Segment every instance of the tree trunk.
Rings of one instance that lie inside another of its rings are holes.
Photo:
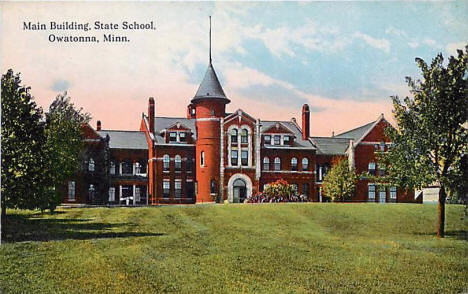
[[[446,196],[445,187],[442,185],[440,185],[439,195],[438,214],[438,220],[439,224],[438,228],[437,237],[442,238],[444,238],[445,234],[445,206]]]
[[[1,207],[1,214],[2,218],[5,218],[6,216],[6,207],[7,206],[3,205]]]

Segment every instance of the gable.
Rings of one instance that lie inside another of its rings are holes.
[[[387,142],[389,141],[387,137],[385,135],[385,128],[389,127],[393,127],[391,124],[384,119],[383,119],[377,123],[363,138],[360,142],[381,142],[382,140]]]
[[[269,134],[283,134],[285,133],[290,134],[294,134],[290,129],[286,127],[280,122],[275,122],[277,123],[274,123],[263,131],[264,134],[268,133]]]
[[[84,139],[91,139],[93,140],[100,139],[102,138],[87,122],[86,124],[82,124],[81,130],[81,134]]]

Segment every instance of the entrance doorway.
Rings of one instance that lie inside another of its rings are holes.
[[[246,197],[247,192],[246,185],[245,181],[242,179],[236,179],[233,184],[233,202],[236,203],[243,203]]]

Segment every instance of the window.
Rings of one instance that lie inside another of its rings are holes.
[[[186,133],[184,132],[180,132],[179,134],[179,138],[180,142],[186,142]]]
[[[135,165],[135,174],[141,174],[141,164],[138,162],[136,162]]]
[[[109,190],[109,196],[108,201],[110,202],[114,202],[115,200],[115,187],[110,187]]]
[[[191,172],[193,167],[193,162],[192,158],[188,157],[187,156],[186,164],[186,168],[187,172]]]
[[[175,132],[170,132],[169,135],[169,140],[170,142],[174,142],[177,141],[177,133]]]
[[[370,174],[375,175],[376,165],[374,162],[370,162],[368,166],[368,170]]]
[[[375,185],[373,184],[369,184],[368,187],[368,201],[371,202],[375,202]]]
[[[238,131],[237,129],[233,129],[231,132],[231,143],[237,143],[238,141]]]
[[[385,187],[381,187],[383,188],[380,188],[379,193],[379,202],[381,203],[385,203],[386,201],[386,191]]]
[[[95,192],[95,188],[93,184],[90,184],[88,189],[89,199],[89,200],[94,201]]]
[[[170,190],[170,184],[169,180],[164,180],[163,183],[163,197],[165,198],[169,198]]]
[[[308,165],[309,163],[308,164],[308,160],[307,158],[303,158],[302,161],[302,169],[303,171],[307,171],[309,167]]]
[[[210,192],[211,194],[215,194],[216,192],[216,182],[213,178],[210,183]]]
[[[131,175],[133,174],[133,163],[129,161],[125,161],[123,162],[122,163],[122,174]]]
[[[175,169],[176,171],[180,171],[181,169],[181,157],[180,155],[176,155],[175,158]]]
[[[274,145],[280,145],[280,140],[281,136],[279,135],[275,135],[274,138]]]
[[[163,171],[169,171],[170,167],[170,159],[169,155],[165,154],[163,157]]]
[[[196,112],[196,109],[194,108],[192,108],[191,111],[192,116],[195,116]]]
[[[293,171],[297,171],[298,169],[297,162],[298,164],[297,159],[298,158],[293,157],[291,160],[291,170]]]
[[[181,198],[182,191],[181,188],[181,180],[176,180],[175,183],[175,198]]]
[[[380,146],[380,151],[383,152],[385,151],[385,142],[383,141],[382,140],[380,144],[379,148]]]
[[[203,167],[205,166],[205,160],[204,151],[201,151],[200,156],[200,166]]]
[[[264,157],[263,162],[263,170],[268,171],[269,169],[270,161],[268,157]]]
[[[330,169],[330,165],[331,164],[328,163],[324,164],[322,174],[322,180],[323,180],[327,173],[328,173]]]
[[[395,186],[391,186],[390,189],[390,201],[392,202],[396,202],[397,196],[397,188]]]
[[[264,144],[267,145],[271,145],[271,135],[265,135],[264,138]]]
[[[68,184],[68,201],[75,201],[75,182],[73,181],[69,181]]]
[[[385,176],[386,174],[386,167],[384,166],[380,166],[379,164],[379,175],[381,176]]]
[[[110,174],[113,175],[115,174],[115,163],[116,162],[112,161],[110,163]]]
[[[135,187],[135,202],[140,202],[141,198],[141,191],[140,187]]]
[[[242,166],[248,166],[248,151],[246,150],[242,150],[241,153],[241,162]]]
[[[309,183],[304,183],[302,187],[302,194],[308,196],[309,196],[310,191],[310,187]]]
[[[231,153],[231,166],[237,166],[238,164],[238,150],[232,150]]]
[[[274,165],[275,171],[280,171],[281,169],[281,161],[279,157],[276,157],[274,160]]]
[[[95,163],[93,158],[90,158],[88,164],[88,170],[91,171],[95,171]]]
[[[284,136],[283,139],[283,145],[290,145],[290,136]]]
[[[241,143],[248,143],[248,133],[247,129],[242,129],[241,136]]]

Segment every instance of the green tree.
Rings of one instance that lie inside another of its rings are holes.
[[[408,77],[406,79],[413,98],[406,97],[402,101],[396,96],[392,97],[394,108],[393,112],[398,125],[397,129],[388,129],[387,133],[394,145],[386,155],[386,161],[390,163],[388,167],[390,180],[403,188],[420,188],[436,182],[440,185],[438,213],[438,226],[437,237],[444,237],[446,196],[449,188],[460,181],[462,156],[468,152],[467,130],[462,124],[466,124],[468,115],[467,80],[468,45],[464,52],[458,49],[458,57],[451,56],[445,67],[442,54],[438,54],[429,65],[420,58],[416,58],[416,62],[422,73],[422,80],[418,80]]]
[[[45,135],[46,139],[43,150],[45,163],[43,191],[40,204],[40,210],[50,209],[52,212],[61,201],[60,186],[78,170],[80,166],[81,157],[80,155],[83,149],[83,143],[81,135],[82,124],[89,122],[90,116],[81,109],[76,109],[70,98],[65,91],[64,93],[58,95],[49,107],[49,111],[46,115]]]
[[[42,148],[45,140],[44,133],[44,124],[42,121],[42,109],[37,106],[29,92],[30,88],[22,85],[20,75],[15,73],[10,69],[6,74],[2,75],[1,86],[1,133],[2,137],[1,148],[1,195],[2,215],[5,216],[7,208],[31,209],[37,208],[38,200],[41,194],[41,179],[43,163],[43,152]]]
[[[349,167],[348,160],[344,158],[342,159],[334,159],[332,163],[332,167],[330,171],[326,174],[323,180],[322,187],[325,195],[331,198],[332,202],[343,202],[346,200],[350,200],[354,193],[355,187],[358,177],[354,169]]]

